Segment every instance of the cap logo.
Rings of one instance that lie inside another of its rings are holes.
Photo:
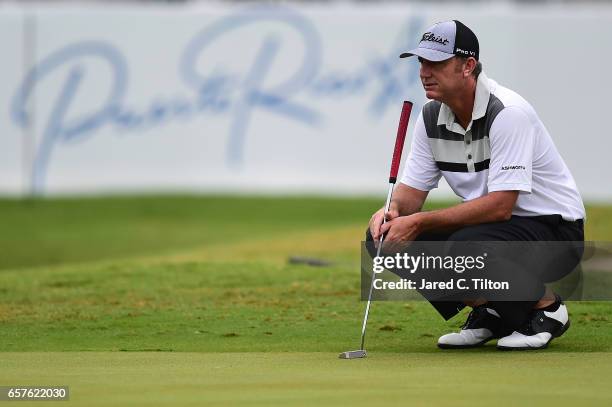
[[[456,52],[459,53],[466,55],[473,56],[475,57],[476,53],[473,51],[464,50],[459,48],[456,48]]]
[[[449,40],[440,36],[436,36],[434,33],[430,32],[426,32],[422,37],[421,42],[424,41],[429,41],[438,43],[443,45],[447,45],[449,41]]]

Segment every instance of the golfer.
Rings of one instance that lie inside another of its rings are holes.
[[[547,130],[532,106],[517,93],[499,84],[485,75],[479,57],[479,45],[476,35],[461,22],[455,20],[436,23],[423,34],[417,48],[402,54],[400,58],[417,57],[420,64],[420,78],[429,102],[425,104],[416,122],[410,151],[401,180],[395,190],[387,217],[388,222],[383,224],[384,208],[374,213],[370,221],[367,240],[377,240],[384,233],[386,242],[408,242],[416,240],[481,241],[583,241],[584,206],[572,175],[557,150]],[[533,301],[488,301],[485,297],[461,301],[429,301],[445,319],[451,318],[467,305],[473,308],[461,331],[440,337],[437,344],[442,348],[467,348],[481,345],[492,339],[498,339],[498,349],[536,349],[546,347],[552,339],[564,333],[569,326],[568,310],[560,297],[546,288],[543,282],[532,288],[539,294]],[[421,211],[430,190],[436,188],[442,176],[463,202],[441,210]],[[581,253],[560,261],[559,275],[568,274],[580,261]]]

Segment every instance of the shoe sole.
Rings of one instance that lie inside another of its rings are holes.
[[[498,350],[506,351],[519,350],[521,351],[526,350],[538,350],[547,348],[549,344],[553,339],[561,336],[570,328],[570,322],[568,318],[568,321],[561,329],[554,333],[551,337],[545,344],[540,347],[515,347],[497,346]]]
[[[441,344],[437,344],[438,348],[443,349],[465,349],[474,348],[482,346],[491,340],[495,338],[492,337],[475,344],[469,345],[461,345]]]

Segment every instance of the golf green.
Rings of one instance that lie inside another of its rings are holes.
[[[151,353],[81,352],[59,353],[4,353],[0,379],[3,383],[67,385],[70,390],[70,405],[79,406],[169,406],[234,405],[257,406],[281,405],[300,406],[335,406],[340,405],[363,406],[381,405],[414,406],[444,405],[449,406],[529,406],[603,406],[612,403],[609,378],[612,373],[612,355],[608,353],[540,353],[534,352],[506,353],[493,350],[489,353],[458,352],[446,353],[375,353],[363,360],[340,360],[335,353],[301,352],[259,353]]]

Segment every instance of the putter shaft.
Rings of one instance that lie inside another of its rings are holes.
[[[361,345],[360,350],[364,351],[364,357],[365,353],[364,346],[366,329],[369,312],[371,304],[371,300],[373,289],[374,277],[376,276],[372,272],[372,280],[371,278],[369,293],[362,326],[361,341]],[[383,220],[383,224],[386,223],[386,217],[389,210],[394,187],[395,183],[390,181],[389,188],[385,208]],[[376,256],[378,257],[380,254],[384,237],[381,233],[378,246]]]

